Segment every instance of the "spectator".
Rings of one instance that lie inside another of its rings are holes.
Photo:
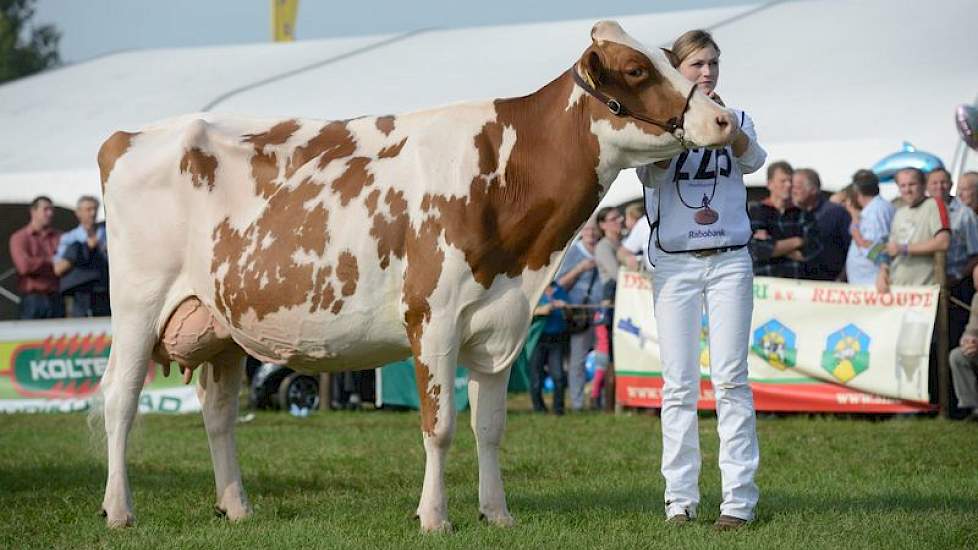
[[[794,278],[800,278],[804,272],[804,264],[813,259],[822,251],[814,215],[791,204],[793,168],[786,161],[776,161],[767,168],[767,184],[770,194],[764,201],[749,206],[749,214],[753,236],[750,247],[755,275]]]
[[[595,371],[591,391],[591,409],[600,410],[604,405],[602,392],[605,384],[608,367],[613,361],[612,330],[614,315],[614,307],[617,283],[616,279],[610,279],[603,286],[601,307],[596,310],[594,318],[595,332]]]
[[[54,271],[52,259],[57,248],[61,232],[51,226],[54,212],[52,200],[45,196],[38,196],[31,203],[29,224],[12,234],[9,240],[9,246],[11,257],[18,275],[18,290],[21,296],[20,308],[22,319],[60,318],[65,315],[57,276]]]
[[[956,193],[958,199],[972,210],[978,213],[978,172],[971,171],[964,174],[960,177]]]
[[[952,184],[949,172],[943,168],[936,168],[927,175],[926,189],[929,196],[944,203],[949,214],[951,232],[946,264],[947,284],[952,296],[965,303],[970,303],[975,293],[975,286],[972,279],[978,260],[978,216],[962,202],[949,194]],[[958,342],[968,321],[968,313],[962,308],[955,306],[949,310],[949,342]]]
[[[950,219],[951,241],[947,257],[947,273],[949,281],[949,286],[965,277],[970,275],[978,261],[978,218],[973,211],[956,198],[949,195],[952,184],[949,172],[943,168],[936,168],[926,176],[926,189],[929,196],[943,203],[946,207]],[[970,296],[965,301],[970,303]]]
[[[971,300],[971,314],[964,332],[959,341],[959,346],[952,351],[949,358],[952,374],[954,390],[958,401],[958,406],[963,409],[970,409],[969,419],[978,421],[978,366],[978,294]]]
[[[599,276],[594,257],[595,248],[599,235],[595,220],[591,219],[582,229],[579,240],[569,249],[555,279],[567,292],[570,298],[566,300],[571,306],[596,304],[600,295]],[[579,326],[568,326],[570,349],[568,363],[568,385],[572,410],[578,411],[584,408],[584,390],[586,382],[585,360],[594,343],[593,328],[589,322]]]
[[[62,235],[54,259],[54,273],[60,277],[60,290],[63,296],[71,298],[69,317],[110,316],[106,232],[104,223],[96,222],[99,201],[95,197],[86,195],[78,199],[75,213],[79,223],[77,227]]]
[[[860,170],[853,177],[853,181],[850,185],[851,192],[844,204],[852,219],[850,230],[852,237],[846,260],[846,271],[847,279],[850,284],[869,286],[874,285],[882,262],[885,258],[885,249],[895,209],[891,203],[880,196],[878,178],[872,171]]]
[[[792,180],[792,201],[801,209],[814,215],[822,246],[821,252],[804,264],[804,279],[831,281],[839,280],[844,268],[850,241],[849,227],[851,222],[851,217],[844,207],[829,201],[822,195],[820,178],[816,170],[805,168],[795,170]]]
[[[918,168],[904,168],[897,172],[895,178],[903,205],[896,210],[893,220],[886,250],[892,260],[889,265],[883,263],[877,277],[877,288],[879,292],[889,292],[890,285],[920,285],[936,283],[933,254],[939,251],[946,251],[950,244],[950,225],[947,209],[943,202],[925,196],[925,177]]]
[[[543,381],[548,371],[554,384],[553,399],[553,412],[561,416],[564,412],[564,382],[563,359],[567,338],[566,328],[563,310],[570,298],[566,291],[553,281],[546,289],[532,315],[547,317],[543,331],[531,357],[530,364],[530,393],[534,412],[548,412],[543,399]]]
[[[624,233],[629,233],[638,221],[645,217],[645,208],[640,204],[632,204],[625,209],[624,226]]]
[[[601,308],[596,311],[593,319],[595,338],[594,350],[596,363],[595,372],[591,390],[591,409],[598,409],[601,405],[601,393],[606,369],[611,360],[611,329],[616,285],[619,266],[618,253],[622,250],[621,242],[622,226],[625,219],[616,208],[604,208],[598,211],[597,220],[603,236],[595,248],[595,256],[602,288]]]
[[[631,227],[618,252],[618,257],[620,264],[625,265],[628,269],[635,270],[639,270],[642,266],[648,271],[652,271],[652,265],[649,255],[650,247],[651,227],[647,216],[643,216]]]
[[[619,267],[618,252],[621,247],[621,240],[624,218],[616,208],[608,207],[599,210],[596,217],[602,237],[595,247],[594,255],[598,270],[600,281],[602,286],[611,280],[617,280]]]

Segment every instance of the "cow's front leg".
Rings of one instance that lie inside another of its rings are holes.
[[[508,367],[505,371],[491,374],[470,370],[470,379],[468,387],[471,412],[471,426],[477,442],[479,469],[479,503],[480,517],[495,525],[508,527],[513,525],[514,521],[507,508],[498,458],[499,450],[506,423],[506,406],[507,390],[510,370]]]
[[[457,359],[455,354],[432,357],[424,354],[414,358],[417,383],[419,393],[423,442],[426,455],[425,472],[422,492],[417,512],[423,532],[451,531],[452,527],[448,517],[444,478],[445,463],[455,429],[454,383]]]
[[[244,370],[243,359],[239,351],[235,349],[220,354],[199,370],[198,391],[214,469],[217,499],[216,511],[233,522],[251,516],[251,508],[242,484],[240,469],[237,458],[234,430],[238,412],[239,391]]]

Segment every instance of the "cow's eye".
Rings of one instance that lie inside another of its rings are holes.
[[[628,76],[635,78],[639,78],[644,76],[645,72],[643,68],[637,67],[627,71]]]

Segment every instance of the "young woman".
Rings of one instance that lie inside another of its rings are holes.
[[[594,256],[596,245],[601,236],[595,219],[590,219],[581,230],[579,239],[568,251],[556,276],[557,283],[568,292],[570,305],[585,305],[596,304],[600,300],[601,290],[599,275]],[[585,327],[569,327],[569,358],[567,364],[567,387],[569,391],[571,410],[576,411],[583,410],[584,404],[586,377],[585,360],[594,343],[594,333],[593,326],[589,324]]]
[[[724,529],[739,528],[752,519],[759,492],[753,478],[759,461],[752,393],[748,385],[747,358],[752,309],[752,262],[746,247],[751,237],[743,175],[759,170],[767,155],[757,143],[752,120],[742,111],[734,110],[741,127],[731,146],[717,150],[689,149],[673,159],[639,168],[639,179],[655,193],[646,193],[647,211],[655,213],[650,249],[654,254],[654,308],[658,331],[664,384],[661,417],[663,444],[661,471],[665,479],[665,503],[667,522],[681,524],[695,519],[699,498],[698,480],[701,462],[696,407],[700,389],[699,346],[702,315],[705,309],[709,327],[710,371],[717,407],[723,499],[715,528]],[[683,34],[674,42],[670,58],[681,73],[704,93],[721,103],[717,91],[720,49],[709,33],[696,29]]]

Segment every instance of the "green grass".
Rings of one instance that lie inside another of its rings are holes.
[[[420,493],[424,457],[415,412],[321,413],[306,419],[265,412],[236,431],[245,482],[256,516],[235,526],[213,516],[214,486],[202,420],[198,415],[142,417],[131,439],[129,463],[138,526],[109,532],[98,514],[105,481],[101,447],[93,443],[83,415],[10,415],[0,421],[0,548],[118,547],[123,548],[496,547],[707,548],[978,548],[978,424],[904,417],[880,422],[824,417],[760,418],[762,464],[758,479],[762,494],[756,522],[746,531],[715,534],[710,528],[720,502],[715,419],[703,417],[700,426],[704,458],[700,520],[680,530],[662,523],[662,482],[659,472],[660,430],[658,418],[649,414],[533,416],[521,400],[512,403],[502,459],[510,509],[519,525],[511,530],[483,526],[477,519],[477,465],[467,412],[462,414],[446,475],[454,534],[422,536],[411,516]]]

